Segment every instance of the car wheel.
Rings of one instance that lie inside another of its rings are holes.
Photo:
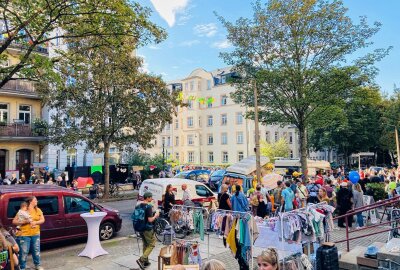
[[[115,227],[112,223],[108,222],[106,222],[102,224],[101,223],[99,231],[100,239],[101,240],[106,240],[111,239],[115,232]]]

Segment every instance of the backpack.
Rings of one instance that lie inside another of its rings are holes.
[[[152,227],[151,226],[145,219],[146,215],[146,210],[147,210],[149,206],[147,204],[143,207],[141,203],[140,205],[136,206],[135,210],[134,211],[131,216],[132,221],[134,229],[137,232],[143,232],[148,229]]]
[[[259,198],[257,193],[253,194],[253,195],[251,199],[251,205],[254,206],[258,206],[259,204]]]
[[[332,198],[333,194],[333,188],[331,186],[327,185],[326,184],[325,189],[327,193],[327,196],[330,198]]]

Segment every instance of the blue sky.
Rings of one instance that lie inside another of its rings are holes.
[[[138,0],[142,5],[150,7],[154,11],[152,15],[151,20],[168,31],[168,38],[160,44],[147,46],[139,49],[137,54],[145,58],[145,69],[154,74],[161,74],[165,80],[179,79],[189,75],[191,71],[200,67],[210,71],[227,66],[219,56],[220,51],[233,50],[226,38],[226,31],[213,13],[216,12],[229,21],[234,21],[240,17],[252,17],[251,1],[241,0]],[[377,64],[380,71],[376,81],[384,92],[391,93],[395,84],[400,88],[400,37],[399,33],[400,21],[398,14],[400,7],[400,0],[344,0],[344,5],[349,9],[348,14],[356,23],[360,16],[367,16],[369,22],[379,21],[383,24],[380,32],[373,37],[374,44],[370,47],[369,51],[375,48],[386,48],[393,45],[392,51],[387,57]]]

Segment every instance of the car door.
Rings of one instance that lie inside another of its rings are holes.
[[[76,237],[83,236],[87,235],[87,226],[84,220],[79,214],[90,212],[91,203],[87,200],[81,196],[70,194],[64,194],[63,198],[64,202],[64,210],[66,223],[66,229],[65,233],[67,233],[72,236]]]
[[[63,215],[62,211],[60,211],[60,205],[62,205],[61,197],[57,194],[50,194],[45,196],[37,194],[36,197],[38,201],[38,206],[42,211],[45,219],[45,223],[41,225],[41,238],[44,240],[42,241],[60,239],[65,238],[64,229],[65,231],[65,219]]]

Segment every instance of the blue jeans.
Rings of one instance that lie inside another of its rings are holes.
[[[359,227],[363,227],[364,226],[364,222],[362,213],[358,213],[356,214],[357,218],[357,222]]]
[[[20,251],[19,256],[20,269],[22,270],[26,269],[26,263],[29,252],[31,252],[34,264],[36,267],[40,266],[40,235],[36,235],[34,236],[21,236],[17,237],[16,241],[17,241]]]

